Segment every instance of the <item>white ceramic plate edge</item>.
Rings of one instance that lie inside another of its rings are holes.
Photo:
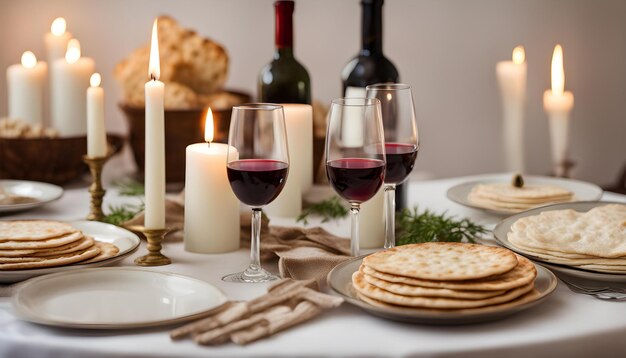
[[[13,212],[26,210],[44,205],[57,200],[61,198],[64,193],[64,189],[60,186],[53,184],[44,182],[21,180],[5,179],[0,180],[0,185],[7,182],[12,183],[29,184],[34,186],[47,187],[48,189],[56,191],[57,193],[47,199],[41,200],[37,200],[36,202],[17,204],[0,205],[0,212]]]

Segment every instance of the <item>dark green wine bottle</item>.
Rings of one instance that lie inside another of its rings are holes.
[[[277,1],[274,3],[275,9],[275,42],[276,48],[273,60],[262,69],[259,75],[258,84],[258,97],[261,102],[278,103],[298,103],[311,104],[311,87],[309,74],[304,66],[294,57],[293,44],[293,21],[294,1]]]

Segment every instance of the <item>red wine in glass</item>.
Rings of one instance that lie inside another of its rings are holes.
[[[270,203],[279,195],[286,182],[288,171],[288,164],[282,161],[265,159],[248,159],[230,162],[227,166],[227,173],[230,184],[234,193],[240,201],[249,206],[253,207],[261,207]]]
[[[338,194],[343,198],[351,203],[362,203],[372,198],[378,191],[384,182],[385,174],[385,162],[381,160],[362,158],[342,158],[327,162],[327,173],[330,183]]]
[[[387,163],[386,168],[385,183],[390,184],[400,184],[406,179],[413,169],[417,155],[417,146],[413,144],[395,143],[386,143],[385,146]]]

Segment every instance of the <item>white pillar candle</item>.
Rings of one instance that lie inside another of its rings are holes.
[[[90,79],[90,86],[87,90],[87,155],[92,158],[99,157],[105,157],[107,153],[107,149],[106,134],[104,118],[104,91],[102,87],[100,87],[101,77],[99,73],[94,73]]]
[[[21,64],[12,65],[7,69],[8,111],[9,118],[21,119],[34,125],[43,125],[43,109],[44,99],[43,92],[48,69],[46,62],[38,62],[34,54],[29,51],[25,51],[21,58]]]
[[[144,225],[146,229],[165,229],[165,156],[164,123],[164,83],[158,80],[160,75],[160,71],[157,26],[157,19],[153,25],[150,57],[149,62],[149,73],[151,80],[145,84],[145,167],[144,171],[145,181],[145,214]]]
[[[206,143],[198,143],[186,147],[185,198],[184,237],[185,250],[200,253],[220,253],[232,251],[238,249],[240,245],[240,205],[230,186],[226,169],[228,145],[219,143],[211,143],[213,139],[213,123],[212,114],[209,108],[205,125],[205,137]],[[231,153],[236,153],[236,148],[230,147]]]
[[[385,234],[384,191],[384,187],[381,188],[374,197],[361,205],[361,209],[359,213],[359,231],[360,237],[359,244],[361,249],[365,249],[382,248],[384,244]]]
[[[505,155],[506,171],[521,173],[525,172],[524,159],[524,146],[523,142],[524,120],[524,112],[526,101],[527,64],[525,62],[525,55],[523,46],[518,46],[513,50],[512,61],[502,61],[496,64],[496,72],[500,88],[503,105],[503,143]]]
[[[60,17],[54,19],[51,25],[51,31],[45,34],[44,40],[46,48],[48,63],[52,64],[55,60],[64,58],[68,43],[72,37],[71,33],[66,31],[67,24],[64,18]]]
[[[290,161],[289,175],[285,186],[278,197],[271,203],[266,206],[263,210],[271,216],[286,217],[296,217],[300,215],[302,208],[302,195],[310,190],[313,185],[313,135],[312,106],[304,104],[280,104],[283,106],[286,128]]]
[[[568,91],[564,91],[565,80],[563,62],[563,53],[561,45],[556,45],[553,54],[551,69],[551,90],[544,91],[544,110],[548,113],[550,126],[551,150],[553,162],[555,166],[557,176],[562,176],[564,167],[561,165],[567,160],[569,121],[569,115],[574,105],[574,97],[572,93]]]
[[[87,129],[85,116],[86,114],[86,108],[85,93],[89,85],[90,76],[94,72],[95,64],[93,59],[81,56],[80,44],[77,39],[72,39],[68,44],[65,58],[56,60],[52,65],[51,72],[52,83],[51,84],[51,126],[58,131],[61,136],[81,136],[86,134]]]

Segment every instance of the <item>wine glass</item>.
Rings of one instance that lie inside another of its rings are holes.
[[[222,280],[232,282],[265,282],[279,278],[260,267],[260,236],[262,207],[273,201],[280,193],[286,182],[289,169],[289,160],[287,139],[282,105],[257,103],[242,105],[233,107],[229,133],[229,144],[227,156],[227,174],[232,190],[239,200],[252,208],[251,262],[245,271],[224,276]]]
[[[359,250],[358,214],[362,203],[367,201],[373,197],[383,185],[385,174],[385,146],[379,99],[373,98],[343,98],[333,100],[330,108],[326,141],[326,170],[331,186],[342,198],[348,201],[351,207],[351,256],[359,256]]]
[[[413,99],[410,85],[395,83],[382,83],[366,86],[366,97],[379,99],[381,103],[381,109],[385,140],[386,158],[387,162],[385,180],[385,210],[386,214],[385,237],[385,248],[395,247],[395,192],[396,186],[404,182],[413,170],[419,147],[419,141]]]

